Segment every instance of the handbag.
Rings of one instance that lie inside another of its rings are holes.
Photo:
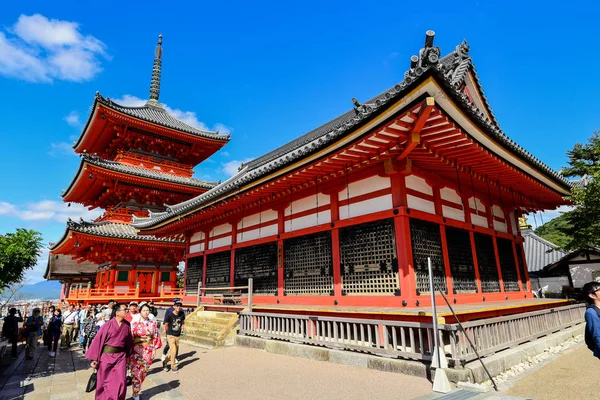
[[[94,371],[91,375],[88,381],[86,388],[86,392],[89,393],[95,390],[96,389],[97,381],[97,370],[94,369]]]

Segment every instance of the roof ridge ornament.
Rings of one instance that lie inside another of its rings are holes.
[[[405,79],[406,83],[409,83],[421,76],[430,66],[436,66],[440,61],[441,52],[439,47],[433,46],[435,33],[433,30],[427,30],[424,46],[419,52],[419,56],[411,55],[410,69],[405,74]]]
[[[162,34],[159,34],[158,39],[158,43],[155,49],[155,57],[152,71],[152,75],[150,89],[150,94],[149,103],[154,103],[154,105],[157,105],[159,100],[160,92],[161,69],[162,65]]]

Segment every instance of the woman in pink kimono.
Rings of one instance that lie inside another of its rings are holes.
[[[161,347],[162,343],[158,328],[156,321],[149,319],[150,308],[147,304],[143,304],[140,310],[139,317],[133,319],[131,323],[132,334],[134,339],[134,346],[133,353],[130,358],[130,369],[133,375],[132,383],[133,395],[134,400],[139,400],[139,396],[142,384],[154,359],[155,351]]]

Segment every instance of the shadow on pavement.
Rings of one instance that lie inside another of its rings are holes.
[[[190,352],[182,354],[177,357],[180,361],[190,357],[196,354],[196,351],[190,351]]]
[[[156,395],[163,394],[168,391],[172,389],[180,387],[180,383],[177,379],[168,383],[164,383],[154,387],[148,389],[141,392],[141,396],[146,399],[149,399]]]
[[[181,362],[178,364],[179,368],[185,367],[186,366],[198,360],[199,360],[199,358],[195,358],[193,359],[189,359],[185,361]]]

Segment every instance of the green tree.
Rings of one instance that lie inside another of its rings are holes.
[[[0,292],[12,285],[22,281],[26,270],[32,269],[36,264],[37,260],[41,253],[42,249],[42,237],[40,233],[33,230],[21,229],[17,229],[15,233],[8,233],[4,235],[0,235]]]
[[[567,223],[560,230],[570,238],[569,242],[564,246],[565,250],[574,250],[591,246],[600,246],[600,131],[595,131],[586,144],[576,143],[572,149],[567,152],[569,166],[563,169],[563,175],[567,177],[586,177],[586,184],[581,187],[573,188],[572,195],[568,197],[576,207],[571,211],[565,214]]]
[[[559,216],[549,221],[535,229],[535,233],[539,236],[551,242],[564,249],[567,245],[573,238],[569,236],[563,231],[569,227],[568,216],[568,211]]]

